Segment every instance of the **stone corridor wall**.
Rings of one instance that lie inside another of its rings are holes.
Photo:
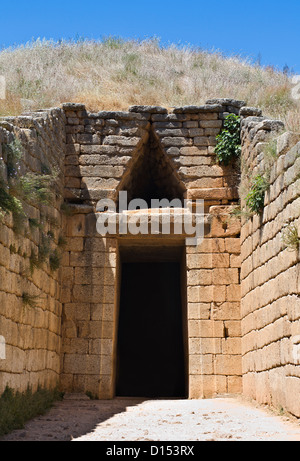
[[[51,272],[48,264],[44,264],[30,272],[30,255],[38,255],[42,234],[50,231],[53,241],[57,243],[62,231],[62,219],[60,207],[63,199],[63,172],[65,148],[65,116],[60,108],[15,118],[11,117],[0,123],[0,157],[7,163],[5,146],[18,139],[22,145],[22,158],[20,164],[20,175],[30,172],[40,174],[43,169],[56,170],[58,175],[56,183],[56,201],[50,206],[40,206],[36,204],[24,203],[24,209],[29,217],[40,223],[43,215],[46,221],[43,229],[37,227],[31,228],[26,218],[18,235],[13,229],[13,218],[7,214],[0,224],[0,334],[6,341],[5,360],[2,353],[0,359],[0,395],[7,385],[23,392],[30,385],[34,391],[38,385],[52,389],[60,382],[61,318],[62,310],[60,284],[60,270]]]
[[[51,272],[46,263],[29,273],[29,253],[38,251],[42,230],[23,228],[24,236],[14,234],[12,217],[6,216],[0,226],[0,335],[6,339],[6,360],[0,359],[0,392],[8,385],[19,390],[25,390],[27,385],[53,387],[59,382],[62,390],[69,392],[87,392],[100,398],[113,398],[115,391],[118,318],[122,245],[130,246],[130,238],[118,235],[100,236],[96,229],[97,216],[104,211],[97,208],[99,199],[117,200],[119,191],[126,190],[130,199],[143,192],[146,168],[152,169],[158,193],[174,197],[180,195],[189,201],[204,200],[205,222],[205,238],[198,248],[187,245],[185,250],[187,314],[188,374],[188,398],[205,398],[225,393],[243,393],[264,403],[276,404],[300,417],[299,399],[293,398],[300,392],[300,360],[299,251],[289,251],[282,246],[282,235],[286,222],[299,230],[299,158],[300,146],[298,137],[288,133],[280,135],[283,123],[264,119],[258,109],[245,107],[245,102],[226,99],[213,99],[203,106],[178,107],[171,112],[162,107],[134,106],[126,112],[109,112],[89,113],[83,104],[65,104],[60,108],[5,119],[0,122],[0,153],[5,162],[4,146],[18,137],[23,145],[22,173],[30,172],[41,173],[44,164],[58,170],[56,201],[53,207],[25,205],[30,217],[40,220],[41,214],[48,216],[48,228],[56,245],[61,236],[65,241],[61,253],[61,269]],[[215,147],[225,116],[230,113],[240,114],[242,118],[242,171],[241,196],[249,186],[249,177],[268,167],[270,186],[265,198],[265,207],[261,214],[239,220],[231,215],[239,200],[240,171],[237,165],[223,167],[216,163]],[[277,158],[264,155],[269,140],[277,137]],[[36,298],[36,307],[24,303],[24,293]],[[185,235],[175,236],[181,247],[185,242]],[[140,239],[142,245],[148,246],[147,237]]]
[[[238,221],[229,219],[230,207],[238,201],[237,189],[238,173],[231,167],[217,166],[214,150],[217,135],[221,131],[225,115],[230,112],[238,113],[243,102],[229,100],[210,100],[206,106],[177,108],[171,113],[160,107],[134,106],[127,112],[112,112],[88,113],[83,105],[67,104],[63,106],[67,121],[67,135],[65,179],[65,195],[74,213],[68,220],[66,252],[63,273],[63,320],[62,385],[67,391],[89,392],[102,398],[114,397],[119,285],[118,275],[120,268],[118,248],[121,241],[118,237],[105,239],[96,233],[96,202],[103,198],[117,199],[118,190],[128,190],[130,196],[137,182],[136,190],[142,190],[141,178],[145,173],[141,159],[148,155],[157,156],[150,166],[158,165],[158,182],[162,185],[165,171],[166,182],[172,186],[167,190],[172,194],[171,187],[182,191],[188,200],[204,199],[208,225],[205,240],[200,248],[187,247],[186,261],[188,272],[187,276],[188,332],[189,352],[188,356],[189,394],[190,398],[209,397],[217,393],[241,391],[240,308],[239,277],[239,243],[240,225]]]
[[[263,403],[284,409],[300,417],[300,296],[300,281],[299,246],[295,248],[287,248],[283,241],[283,236],[286,231],[286,226],[294,226],[300,236],[300,149],[299,136],[286,132],[282,135],[283,125],[279,122],[249,117],[242,122],[243,166],[242,187],[244,195],[249,185],[249,177],[261,172],[268,172],[270,186],[265,195],[265,200],[263,212],[249,219],[244,219],[241,234],[241,253],[242,257],[241,280],[241,292],[243,384],[243,393]],[[270,158],[270,147],[273,152]]]

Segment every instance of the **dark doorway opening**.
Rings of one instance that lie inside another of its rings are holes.
[[[126,262],[122,264],[122,273],[118,337],[117,372],[116,395],[120,397],[177,398],[186,398],[184,327],[184,314],[181,287],[182,275],[180,263],[172,261],[160,262],[146,261],[148,262]]]

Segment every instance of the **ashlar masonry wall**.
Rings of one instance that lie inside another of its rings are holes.
[[[168,192],[182,190],[185,198],[191,200],[204,199],[207,224],[205,238],[200,248],[186,247],[187,286],[188,392],[189,398],[199,398],[227,392],[241,392],[241,369],[240,290],[239,282],[240,262],[240,222],[229,218],[231,209],[238,201],[237,186],[239,175],[233,167],[222,167],[216,163],[214,148],[226,114],[239,112],[243,102],[228,100],[210,100],[205,106],[176,108],[172,113],[161,107],[135,106],[127,112],[112,112],[88,113],[83,105],[67,104],[63,106],[67,121],[66,129],[65,196],[72,211],[67,223],[67,245],[64,259],[62,296],[63,312],[62,388],[71,392],[89,392],[101,398],[112,398],[115,394],[115,378],[119,299],[120,248],[122,241],[118,235],[103,239],[96,231],[96,202],[104,197],[116,200],[118,192],[126,189],[130,194],[143,173],[140,160],[143,156],[156,155],[157,175],[154,179],[162,185],[164,170]],[[146,238],[141,245],[148,246]],[[179,238],[184,242],[184,235]]]
[[[300,407],[300,283],[299,245],[288,249],[282,239],[288,226],[294,228],[300,236],[300,149],[299,136],[285,131],[282,135],[283,123],[250,117],[242,121],[243,166],[242,189],[244,196],[249,187],[249,177],[268,172],[270,186],[265,195],[264,209],[261,214],[243,220],[241,235],[241,294],[243,386],[244,394],[256,399],[261,403],[270,404],[278,408],[282,408],[299,417]],[[266,154],[270,149],[270,142],[273,142],[273,156]]]
[[[63,200],[63,189],[64,179],[63,172],[65,152],[65,117],[62,109],[53,109],[19,117],[10,117],[0,122],[0,155],[2,161],[4,180],[7,160],[5,147],[18,139],[22,146],[22,157],[20,163],[20,177],[29,172],[39,175],[44,169],[56,171],[58,175],[56,182],[56,197],[51,206],[23,202],[23,207],[29,218],[38,224],[34,227],[29,225],[28,218],[24,221],[17,234],[13,229],[13,220],[11,215],[5,215],[0,224],[0,335],[5,339],[0,360],[0,394],[7,386],[20,391],[25,391],[29,385],[34,392],[38,385],[48,388],[53,388],[59,384],[60,373],[61,327],[62,306],[61,301],[61,271],[51,271],[48,265],[44,263],[30,271],[30,257],[34,255],[38,257],[42,236],[48,233],[54,246],[57,246],[59,237],[63,235],[63,225],[60,207]],[[44,225],[40,227],[42,220]]]
[[[244,102],[225,99],[209,100],[206,105],[175,108],[171,113],[162,107],[133,106],[126,112],[110,112],[88,113],[84,105],[70,103],[57,108],[2,120],[0,130],[1,156],[4,144],[9,144],[17,135],[23,146],[22,172],[40,173],[45,164],[58,170],[56,202],[51,209],[24,203],[30,216],[40,220],[41,214],[48,215],[48,228],[56,244],[60,236],[65,239],[60,270],[52,272],[46,263],[28,274],[29,254],[38,250],[42,231],[37,228],[22,236],[13,233],[11,217],[6,216],[0,227],[0,335],[6,338],[6,360],[0,359],[0,392],[8,385],[19,390],[25,390],[27,385],[53,387],[59,380],[61,389],[67,392],[88,392],[100,398],[114,398],[116,383],[116,361],[121,269],[123,249],[135,245],[150,249],[152,245],[183,248],[186,308],[187,376],[188,398],[203,398],[225,393],[243,393],[265,403],[272,403],[300,416],[299,401],[293,397],[299,393],[299,252],[283,249],[281,237],[286,221],[299,229],[299,144],[294,135],[286,133],[278,137],[283,127],[282,123],[262,118],[260,110],[246,107]],[[179,196],[190,201],[204,200],[205,222],[204,240],[199,247],[186,244],[185,235],[155,236],[136,239],[131,236],[111,235],[104,237],[98,234],[96,227],[97,218],[102,211],[96,207],[99,199],[110,198],[117,204],[119,191],[127,191],[130,199],[144,194],[149,169],[158,194],[173,198]],[[240,221],[232,217],[231,212],[239,200],[238,187],[241,172],[234,165],[223,167],[217,164],[215,153],[216,137],[222,129],[224,118],[229,113],[241,114],[242,118],[242,182],[241,193],[249,187],[249,176],[268,165],[270,182],[262,215]],[[269,160],[263,153],[269,138],[277,137],[277,159]],[[36,298],[37,304],[34,308],[23,302],[24,292]]]

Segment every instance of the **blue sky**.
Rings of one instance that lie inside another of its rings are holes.
[[[277,0],[252,0],[248,1],[226,0],[153,0],[149,1],[139,0],[96,0],[92,1],[76,0],[53,0],[44,3],[39,0],[15,0],[10,2],[1,2],[0,7],[1,20],[0,43],[1,47],[25,43],[33,38],[68,39],[79,37],[98,39],[109,35],[130,38],[143,39],[155,36],[161,39],[163,44],[173,43],[185,45],[199,46],[205,49],[218,49],[227,55],[238,54],[249,57],[254,60],[259,59],[263,65],[273,65],[281,69],[286,65],[300,75],[300,40],[299,36],[300,24],[300,0],[288,0],[284,2]]]

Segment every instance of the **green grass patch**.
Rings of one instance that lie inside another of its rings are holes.
[[[13,391],[11,388],[7,387],[0,398],[0,436],[7,434],[14,430],[23,428],[26,422],[35,417],[46,413],[53,405],[57,400],[62,400],[63,394],[56,389],[54,390],[48,390],[40,388],[35,392],[33,393],[29,386],[26,391],[22,393]]]
[[[39,299],[38,296],[34,296],[29,294],[25,292],[24,292],[22,296],[22,301],[23,305],[26,305],[33,308],[39,307],[38,306],[36,301]]]
[[[51,272],[55,272],[56,271],[60,268],[61,260],[61,256],[57,250],[56,248],[50,255],[49,258],[49,263]]]
[[[300,244],[300,238],[298,234],[298,230],[295,224],[289,224],[287,223],[284,227],[284,228],[282,232],[282,242],[285,248],[286,248],[290,251],[298,251]]]

